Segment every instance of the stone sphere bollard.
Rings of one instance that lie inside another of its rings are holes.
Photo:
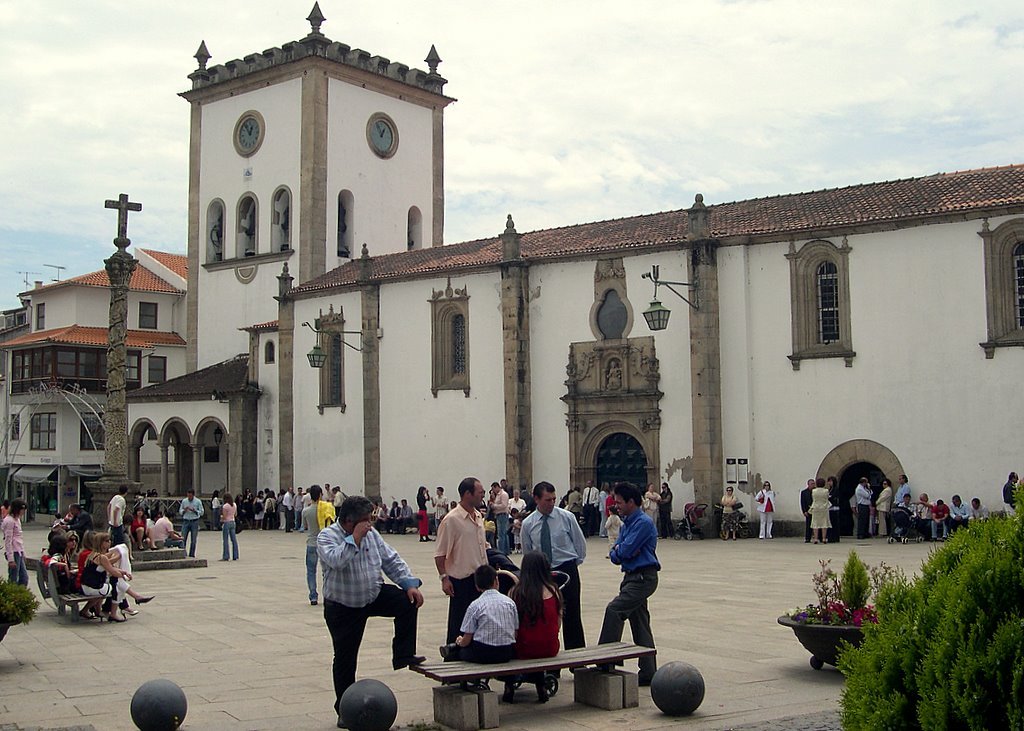
[[[650,688],[653,702],[662,712],[670,716],[681,716],[690,714],[699,707],[703,700],[705,692],[705,681],[698,669],[689,663],[681,662],[672,662],[661,666],[653,676]]]
[[[343,724],[351,731],[388,731],[397,718],[398,710],[397,699],[389,687],[380,681],[372,679],[364,679],[356,682],[343,693],[340,703],[340,717]]]
[[[187,712],[187,700],[184,692],[178,685],[168,679],[155,679],[143,683],[134,694],[130,706],[131,719],[141,731],[175,731],[184,722]]]

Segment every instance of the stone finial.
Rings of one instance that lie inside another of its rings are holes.
[[[429,71],[432,74],[436,74],[438,65],[442,62],[442,60],[436,50],[436,47],[432,44],[428,53],[428,54],[424,60],[428,65]]]
[[[320,34],[320,29],[322,24],[326,19],[320,10],[318,2],[315,2],[310,14],[307,18],[307,21],[310,22],[312,34]]]
[[[287,262],[284,261],[281,274],[277,277],[279,285],[278,298],[279,301],[283,301],[292,287],[293,278],[290,274]]]
[[[503,261],[515,261],[521,259],[521,236],[516,230],[511,214],[507,215],[506,227],[500,238],[502,242],[502,251]]]
[[[206,70],[208,61],[212,57],[208,50],[204,40],[202,40],[198,49],[194,56],[198,63],[198,70]]]
[[[369,259],[368,247],[366,243],[364,242],[361,249],[361,259]]]
[[[688,237],[695,239],[700,239],[707,238],[710,230],[709,221],[710,214],[708,209],[704,204],[702,194],[697,193],[695,197],[695,201],[692,207],[687,209],[688,221]]]

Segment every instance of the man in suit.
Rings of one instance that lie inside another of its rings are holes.
[[[815,479],[808,479],[805,487],[800,494],[800,499],[801,511],[805,519],[805,543],[811,543],[811,520],[810,509],[812,502],[812,491],[815,485]]]

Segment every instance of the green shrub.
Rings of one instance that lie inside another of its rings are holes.
[[[878,625],[865,625],[862,647],[841,654],[839,665],[847,680],[840,705],[844,729],[931,730],[1024,729],[1024,510],[1011,519],[990,519],[959,531],[924,563],[920,577],[912,581],[895,581],[877,595]],[[1024,490],[1018,498],[1024,504]]]
[[[851,551],[844,566],[840,586],[840,600],[849,608],[861,608],[867,604],[870,593],[870,581],[867,569],[864,563],[860,560],[855,551]]]
[[[0,623],[28,623],[33,619],[38,608],[38,602],[29,589],[21,585],[7,581],[0,580]]]

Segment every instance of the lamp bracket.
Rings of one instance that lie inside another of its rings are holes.
[[[319,335],[324,333],[345,335],[346,334],[352,334],[363,335],[362,331],[334,330],[323,330],[307,322],[303,322],[302,326],[306,327]],[[347,342],[342,338],[343,345],[356,351],[357,352],[362,352],[362,349]]]
[[[692,295],[694,301],[685,296],[675,289],[673,285],[688,288],[693,292],[696,288],[696,284],[694,283],[663,280],[659,278],[659,265],[652,265],[651,272],[642,274],[641,278],[650,280],[655,284],[654,299],[657,300],[657,292],[659,286],[663,286],[685,302],[694,310],[699,310],[699,306],[696,302],[696,296]]]

